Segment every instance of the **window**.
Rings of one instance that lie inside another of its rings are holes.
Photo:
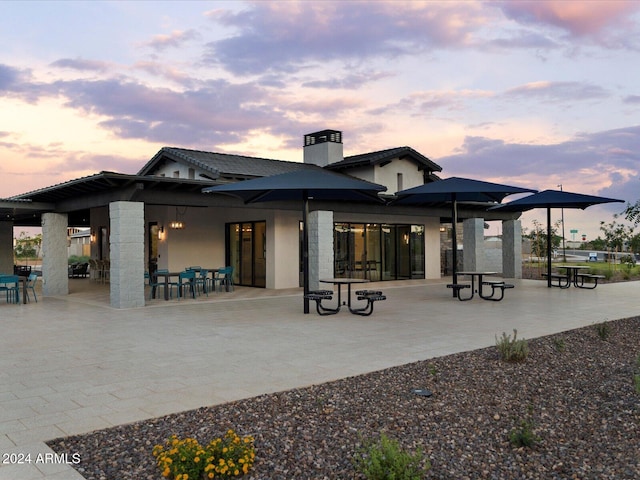
[[[397,191],[400,191],[404,189],[403,184],[403,174],[401,173],[397,173]]]

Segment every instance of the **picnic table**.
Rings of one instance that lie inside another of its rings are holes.
[[[551,286],[566,289],[572,285],[577,288],[588,289],[593,289],[597,287],[598,280],[606,278],[602,275],[598,275],[586,273],[582,273],[581,270],[587,270],[591,267],[580,265],[561,265],[556,268],[566,270],[566,273],[551,273]],[[547,277],[547,274],[542,273],[543,277]],[[552,283],[555,279],[556,283]]]
[[[514,288],[514,285],[508,284],[502,280],[486,280],[484,277],[497,275],[497,272],[489,271],[459,271],[458,276],[471,276],[471,284],[461,283],[447,285],[448,288],[453,288],[457,293],[458,300],[463,301],[471,300],[477,293],[480,298],[485,300],[496,301],[501,301],[504,297],[504,290]],[[464,297],[460,296],[460,291],[468,288],[471,290],[470,296]],[[484,287],[491,287],[491,293],[489,294],[484,292]],[[495,295],[500,292],[499,296]]]

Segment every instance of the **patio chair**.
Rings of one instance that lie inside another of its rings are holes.
[[[149,299],[152,299],[152,296],[154,292],[154,288],[157,292],[159,287],[163,287],[164,289],[164,282],[157,282],[157,278],[153,279],[152,278],[148,271],[144,271],[144,278],[150,288],[149,295]]]
[[[213,288],[217,291],[219,286],[221,292],[223,285],[227,291],[233,291],[234,284],[233,283],[233,273],[234,267],[228,266],[230,267],[225,267],[219,268],[215,275],[213,279]]]
[[[208,285],[209,281],[208,274],[208,269],[200,269],[198,270],[193,270],[196,272],[195,281],[195,286],[197,291],[201,291],[200,290],[208,296],[208,289],[209,291]]]
[[[35,291],[35,287],[37,282],[37,276],[35,273],[31,273],[28,277],[25,292],[27,301],[30,301],[29,290],[31,290],[33,294],[36,303],[38,302],[37,300],[37,296]]]
[[[18,275],[5,275],[0,278],[0,285],[4,286],[1,290],[6,290],[6,299],[7,303],[20,303],[20,297],[19,293],[20,289],[20,280]]]
[[[190,270],[179,273],[178,292],[179,299],[184,296],[184,289],[188,287],[191,291],[194,300],[196,296],[195,291],[195,281],[196,277],[195,275],[195,271]]]

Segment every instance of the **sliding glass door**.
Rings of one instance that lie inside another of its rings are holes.
[[[266,287],[266,221],[227,224],[227,264],[234,267],[234,283],[238,285],[257,287]]]
[[[341,277],[365,278],[373,281],[424,278],[424,226],[418,225],[374,224],[354,223],[335,223],[334,230],[335,276]]]

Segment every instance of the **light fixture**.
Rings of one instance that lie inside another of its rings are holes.
[[[162,226],[161,225],[158,229],[158,238],[159,240],[163,240],[164,236],[164,227]]]
[[[90,241],[91,243],[95,243],[96,237],[95,232],[96,231],[92,229],[90,235]]]
[[[185,206],[185,211],[181,214],[179,214],[178,209],[176,206],[176,210],[175,221],[170,222],[169,227],[172,229],[182,229],[186,228],[184,222],[178,218],[186,212],[186,207]]]

